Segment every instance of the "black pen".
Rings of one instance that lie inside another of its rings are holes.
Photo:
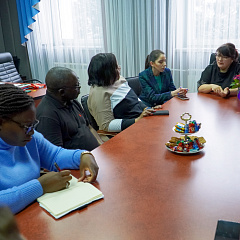
[[[60,172],[61,170],[56,162],[54,164],[58,171]]]

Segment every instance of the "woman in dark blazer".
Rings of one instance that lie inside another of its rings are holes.
[[[176,89],[175,85],[174,85],[170,69],[166,68],[166,58],[164,53],[160,50],[154,50],[147,56],[145,66],[145,70],[139,74],[139,79],[142,87],[142,91],[139,97],[146,105],[151,107],[162,104],[170,99],[175,96],[180,95],[185,96],[188,89],[180,88]]]

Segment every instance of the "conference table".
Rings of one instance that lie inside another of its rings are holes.
[[[31,92],[28,93],[28,96],[29,94],[32,98],[33,97],[35,104],[36,108],[40,102],[45,95],[46,93],[46,86],[42,87],[44,88],[34,89],[32,89]]]
[[[65,239],[133,240],[137,239],[184,240],[214,240],[217,223],[219,219],[236,222],[240,222],[240,159],[238,150],[240,134],[240,101],[235,97],[224,99],[213,94],[188,93],[190,100],[184,101],[174,98],[163,105],[163,110],[169,110],[169,116],[155,116],[145,117],[99,147],[92,151],[100,168],[97,180],[93,185],[103,192],[104,198],[93,203],[82,209],[74,211],[57,220],[55,219],[35,202],[16,215],[17,220],[20,230],[25,237],[30,240],[46,239],[50,240]],[[193,119],[201,124],[201,129],[194,135],[204,137],[206,141],[204,149],[200,152],[195,154],[184,154],[174,153],[168,150],[165,145],[173,136],[180,137],[172,129],[177,122],[182,122],[180,116],[186,112],[190,113]],[[71,173],[78,178],[79,174],[76,170]]]

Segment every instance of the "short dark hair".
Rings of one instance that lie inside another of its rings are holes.
[[[222,45],[215,51],[221,53],[223,56],[230,57],[232,60],[237,62],[238,61],[238,57],[239,55],[237,49],[236,49],[234,44],[230,43],[227,43]]]
[[[92,57],[92,58],[88,68],[88,77],[89,75],[88,84],[90,86],[96,85],[99,86],[109,86],[111,85],[116,81],[119,76],[118,67],[117,61],[115,55],[111,53],[100,53]]]
[[[0,117],[7,117],[15,115],[19,113],[21,113],[29,109],[34,103],[34,101],[32,97],[28,95],[25,91],[20,88],[15,86],[12,84],[0,84]]]
[[[150,63],[151,61],[154,62],[160,57],[160,55],[164,54],[164,52],[160,50],[154,50],[146,57],[145,64],[145,69],[149,68],[150,67]]]
[[[65,86],[66,83],[68,82],[69,76],[73,74],[73,72],[71,69],[64,67],[52,67],[47,73],[45,79],[46,85],[48,90],[52,91],[57,90]]]

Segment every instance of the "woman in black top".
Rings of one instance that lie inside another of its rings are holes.
[[[202,74],[200,79],[198,82],[198,92],[203,93],[208,93],[213,92],[222,97],[234,96],[237,95],[237,89],[229,89],[230,85],[233,81],[234,76],[240,73],[240,64],[238,61],[238,52],[233,43],[227,43],[222,45],[217,49],[216,54],[216,59],[213,63],[206,67]]]

